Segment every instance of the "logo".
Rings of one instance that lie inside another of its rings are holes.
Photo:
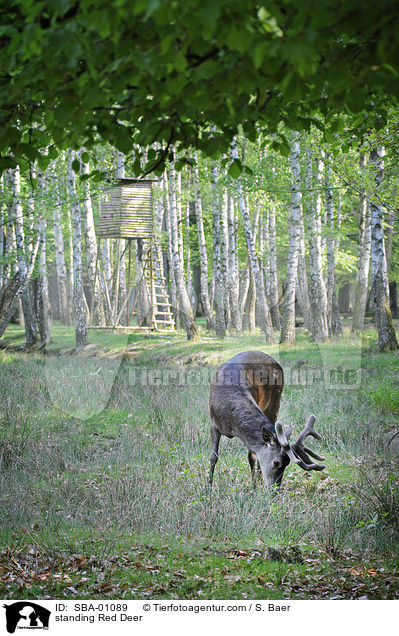
[[[16,628],[21,629],[48,629],[49,619],[51,612],[47,609],[35,603],[28,601],[20,601],[7,605],[3,605],[6,611],[6,627],[8,632],[12,634],[15,632]]]

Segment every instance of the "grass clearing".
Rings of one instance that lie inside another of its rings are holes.
[[[79,355],[66,354],[55,329],[55,339],[47,354],[1,351],[0,506],[3,514],[0,541],[0,593],[5,598],[356,598],[398,598],[399,494],[399,465],[395,444],[389,442],[399,425],[397,413],[376,403],[375,392],[387,381],[394,386],[399,360],[396,354],[377,354],[369,338],[361,340],[346,333],[342,342],[316,346],[302,334],[296,347],[265,347],[258,335],[216,341],[205,333],[199,343],[187,343],[179,332],[167,338],[130,336],[109,345],[108,336],[96,333],[96,344]],[[325,472],[310,475],[290,465],[280,490],[252,490],[245,450],[237,440],[222,439],[213,492],[209,493],[205,485],[210,451],[208,400],[210,376],[214,367],[238,351],[260,348],[280,359],[289,377],[283,395],[280,419],[298,431],[312,411],[324,441],[315,445],[327,458]],[[346,370],[357,370],[354,387],[344,379]],[[16,343],[16,329],[11,329],[11,343]]]

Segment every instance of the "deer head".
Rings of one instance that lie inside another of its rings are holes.
[[[308,471],[317,470],[315,471],[323,470],[326,466],[312,462],[311,457],[317,460],[323,461],[325,457],[319,455],[303,444],[307,436],[312,436],[317,439],[321,439],[321,435],[314,429],[315,415],[310,415],[304,428],[295,442],[291,443],[289,441],[292,431],[291,425],[285,432],[281,423],[277,421],[273,432],[265,427],[261,430],[265,444],[256,448],[256,454],[262,473],[265,485],[280,484],[285,470],[291,460],[297,464],[304,470]]]

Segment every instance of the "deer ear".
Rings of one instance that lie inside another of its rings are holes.
[[[270,444],[273,440],[274,439],[273,436],[272,432],[270,431],[265,427],[263,427],[262,430],[262,435],[263,439],[265,442]]]

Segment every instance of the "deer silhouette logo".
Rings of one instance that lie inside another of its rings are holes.
[[[47,609],[37,604],[30,601],[20,601],[7,605],[3,605],[6,611],[6,627],[8,632],[12,634],[14,633],[17,627],[27,629],[48,629],[49,619],[51,612]]]

